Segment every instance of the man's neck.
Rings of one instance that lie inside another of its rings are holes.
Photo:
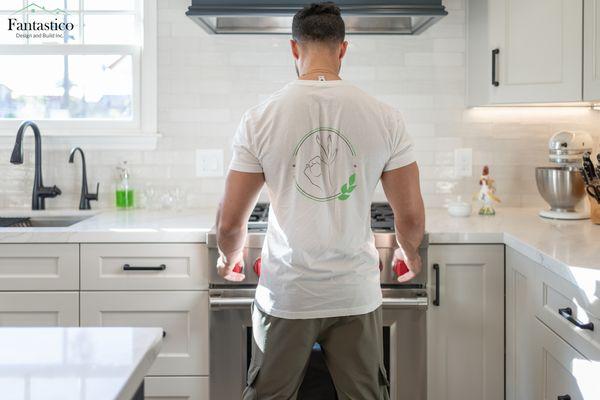
[[[304,72],[299,74],[298,80],[328,80],[326,81],[333,80],[341,80],[340,76],[332,68],[314,67],[312,68],[306,68]]]

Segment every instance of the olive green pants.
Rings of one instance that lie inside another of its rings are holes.
[[[383,364],[382,347],[382,314],[381,307],[371,313],[360,315],[326,318],[304,319],[284,319],[271,316],[263,312],[257,306],[252,307],[253,336],[252,359],[248,373],[247,386],[243,394],[243,400],[295,400],[307,369],[312,349],[315,342],[319,343],[339,400],[389,400],[389,384]]]

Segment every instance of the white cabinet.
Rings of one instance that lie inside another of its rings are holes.
[[[209,377],[145,377],[145,400],[209,400]]]
[[[81,282],[82,290],[208,290],[208,269],[206,264],[207,254],[206,246],[198,244],[167,244],[130,243],[126,244],[81,244]]]
[[[506,400],[516,400],[541,399],[541,389],[542,385],[540,372],[541,360],[535,351],[537,339],[532,333],[536,328],[534,300],[535,287],[538,283],[536,278],[537,264],[511,248],[506,248],[506,301],[505,305],[506,309]]]
[[[542,391],[542,396],[536,398],[543,399],[574,400],[597,400],[600,396],[600,389],[597,382],[600,375],[600,364],[589,360],[577,351],[537,319],[533,334],[535,334],[535,347],[534,351],[542,364],[538,371],[541,375]],[[521,398],[527,400],[531,398]]]
[[[600,0],[584,0],[584,29],[583,42],[584,46],[583,57],[583,99],[586,101],[600,100],[600,6]]]
[[[439,275],[440,297],[436,300],[434,291],[430,295],[432,299],[439,301],[439,306],[433,305],[428,308],[428,399],[433,400],[503,400],[504,388],[504,245],[431,245],[429,249],[429,287],[436,287],[436,275]],[[434,270],[434,266],[438,269],[439,273]]]
[[[79,290],[79,244],[0,244],[0,291],[55,290]]]
[[[0,292],[0,326],[5,327],[33,327],[37,326],[50,327],[71,327],[79,325],[79,292]]]
[[[468,4],[468,102],[470,106],[494,104],[568,102],[582,101],[583,7],[583,0],[470,0]]]
[[[537,272],[538,282],[533,293],[536,316],[546,325],[579,351],[587,356],[591,357],[600,362],[600,293],[597,285],[591,285],[581,282],[582,288],[556,274],[549,269],[541,265],[537,265]]]
[[[81,326],[122,326],[145,327],[161,327],[165,333],[161,351],[148,375],[209,375],[208,356],[209,352],[208,343],[209,338],[208,315],[208,291],[183,291],[171,292],[149,291],[140,291],[136,292],[81,292]]]

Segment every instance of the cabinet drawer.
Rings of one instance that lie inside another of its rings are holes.
[[[209,377],[145,377],[145,400],[209,400]]]
[[[197,244],[81,244],[81,262],[82,290],[200,290],[208,288],[207,252],[205,245]]]
[[[81,326],[90,326],[161,327],[166,332],[161,351],[148,375],[208,375],[208,291],[152,292],[141,292],[81,292]]]
[[[6,292],[0,294],[0,326],[5,327],[73,327],[79,325],[79,292]]]
[[[600,373],[600,365],[587,359],[553,332],[540,321],[536,320],[537,339],[541,344],[541,355],[542,391],[544,399],[597,400],[598,396],[596,380]]]
[[[0,291],[53,290],[79,290],[79,248],[77,244],[0,244]]]
[[[538,273],[539,281],[536,287],[536,315],[548,326],[562,337],[569,343],[585,355],[596,360],[600,360],[600,299],[596,297],[594,293],[589,293],[550,271],[542,266],[538,266]],[[584,329],[576,325],[588,323],[594,324],[592,329]],[[570,312],[571,318],[567,318]]]

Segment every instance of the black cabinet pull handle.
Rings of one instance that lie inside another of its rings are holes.
[[[166,270],[166,266],[165,264],[161,264],[158,266],[133,266],[129,264],[124,264],[123,266],[123,270],[126,271],[161,271]]]
[[[497,78],[497,61],[500,50],[496,48],[492,50],[492,85],[496,87],[499,86],[499,81]]]
[[[581,329],[590,330],[590,331],[594,331],[594,324],[590,322],[588,323],[583,323],[572,317],[572,309],[569,307],[565,307],[567,308],[562,308],[558,310],[559,314],[574,325]]]
[[[435,297],[433,301],[433,305],[438,306],[440,306],[440,269],[439,264],[433,264],[433,269],[435,273],[435,281],[436,279],[435,286]]]
[[[162,333],[162,337],[165,338],[167,334],[165,330],[163,330]]]
[[[561,395],[557,397],[557,400],[571,400],[571,396],[569,395]]]

